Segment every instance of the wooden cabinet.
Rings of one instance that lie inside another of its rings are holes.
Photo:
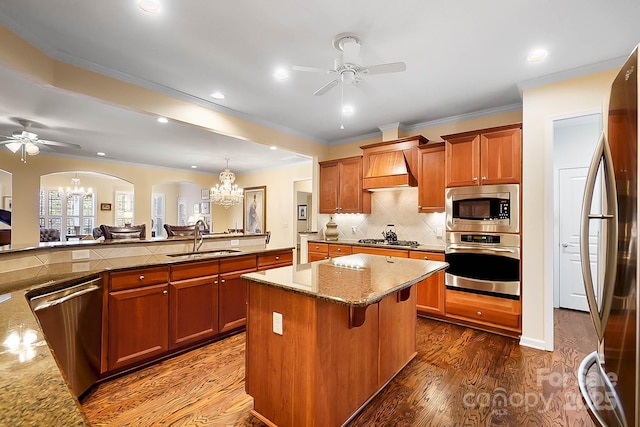
[[[348,158],[319,162],[320,168],[319,178],[320,184],[319,213],[371,213],[371,197],[369,192],[363,190],[362,183],[363,172],[362,165],[362,156],[357,156]]]
[[[444,212],[445,200],[445,143],[431,144],[419,146],[418,169],[418,212],[423,213]]]
[[[171,279],[169,291],[170,300],[169,313],[169,348],[174,349],[204,340],[215,336],[218,332],[218,260],[209,260],[195,263],[183,264],[171,266]]]
[[[522,137],[521,124],[511,125],[443,136],[445,143],[445,172],[446,176],[445,183],[447,187],[494,184],[521,183],[522,147]]]
[[[352,246],[350,245],[338,244],[330,244],[328,245],[329,257],[332,258],[338,257],[342,256],[349,255],[352,253]]]
[[[220,260],[219,301],[219,332],[224,333],[245,326],[247,309],[246,303],[247,295],[247,283],[240,278],[241,274],[252,272],[257,270],[257,263],[256,256],[239,256]]]
[[[311,262],[323,260],[329,258],[329,245],[325,243],[321,243],[309,242],[308,245],[308,261]]]
[[[417,284],[417,310],[418,314],[429,315],[434,314],[440,316],[444,316],[445,312],[445,272],[441,271],[423,280]],[[442,253],[411,251],[409,257],[415,259],[421,259],[439,261],[444,261],[444,254]]]
[[[501,332],[506,331],[516,335],[520,333],[521,329],[520,323],[521,309],[520,301],[447,289],[445,298],[446,300],[446,313],[447,317],[471,323],[475,327],[485,328],[492,331]]]
[[[393,249],[372,247],[362,246],[355,246],[351,249],[353,254],[360,253],[378,255],[394,257],[409,258],[409,251],[405,249]]]
[[[169,350],[169,317],[168,267],[161,267],[141,270],[112,273],[110,278],[108,300],[108,370],[115,370],[159,356]],[[146,285],[145,279],[152,283]],[[138,283],[137,287],[131,285]]]
[[[258,271],[268,270],[267,269],[279,267],[292,265],[293,261],[293,253],[290,249],[286,251],[280,251],[263,254],[258,254]]]

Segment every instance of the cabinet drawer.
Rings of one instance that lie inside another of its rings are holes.
[[[285,251],[281,252],[278,252],[258,255],[258,268],[273,265],[288,265],[292,264],[293,260],[293,255],[292,251]]]
[[[354,246],[352,250],[353,254],[360,253],[387,256],[405,258],[409,257],[409,250],[390,249],[382,248],[377,248],[362,246]]]
[[[436,261],[444,261],[444,253],[432,252],[414,251],[410,251],[409,256],[409,258],[414,259],[420,259]]]
[[[169,282],[169,269],[166,265],[161,267],[149,268],[118,272],[110,273],[110,290],[114,291],[134,288],[151,285],[165,283]]]
[[[172,265],[170,268],[170,277],[172,282],[173,281],[208,276],[217,274],[219,270],[219,263],[217,259],[213,260],[201,261],[200,262],[184,263],[177,265]]]
[[[235,256],[227,258],[220,259],[220,271],[221,273],[238,271],[241,270],[255,269],[257,266],[257,259],[256,255],[248,255],[244,256]]]
[[[350,255],[352,252],[352,247],[349,245],[333,244],[329,244],[328,247],[328,252],[330,257],[336,257],[346,255]]]
[[[328,254],[329,250],[329,245],[324,243],[319,243],[309,242],[308,244],[308,248],[309,252],[323,253]]]
[[[519,330],[520,326],[520,316],[521,310],[519,301],[464,292],[449,290],[447,288],[445,297],[446,305],[446,315],[456,318],[489,325],[493,325],[514,330]]]

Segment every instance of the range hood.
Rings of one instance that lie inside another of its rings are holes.
[[[421,135],[372,144],[360,147],[363,151],[363,189],[371,190],[401,187],[417,187],[418,163],[418,146],[425,144],[429,141]]]

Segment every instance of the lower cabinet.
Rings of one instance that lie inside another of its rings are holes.
[[[215,336],[218,332],[218,276],[207,276],[205,277],[183,280],[170,283],[169,327],[170,349],[174,349]]]
[[[325,243],[321,243],[309,242],[308,245],[308,261],[311,262],[323,260],[329,258],[329,245]]]
[[[161,355],[169,350],[169,306],[168,283],[119,291],[109,293],[108,301],[108,370],[116,370]]]
[[[215,339],[219,335],[245,327],[247,314],[247,284],[239,277],[243,274],[256,271],[259,264],[261,270],[292,264],[293,258],[291,249],[257,254],[234,256],[224,258],[174,264],[163,266],[111,272],[107,274],[108,280],[106,304],[107,319],[106,346],[102,358],[107,371],[116,371],[148,362],[177,350]]]
[[[487,328],[492,331],[496,329],[519,334],[521,330],[520,320],[521,314],[521,306],[520,301],[490,296],[452,290],[446,289],[446,313],[447,317],[465,322],[469,322],[477,326]]]
[[[418,314],[430,315],[433,314],[443,316],[445,313],[445,271],[441,271],[423,280],[417,284],[417,310]],[[421,259],[439,261],[444,261],[444,254],[440,253],[410,251],[410,258],[417,259]]]

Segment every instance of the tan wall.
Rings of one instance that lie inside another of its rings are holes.
[[[150,229],[152,188],[154,184],[170,181],[184,181],[191,182],[205,188],[209,188],[216,178],[210,175],[157,168],[47,156],[42,154],[28,158],[28,163],[24,164],[20,162],[20,157],[15,155],[8,150],[0,150],[0,169],[12,174],[12,192],[13,200],[12,223],[12,244],[17,245],[35,243],[39,241],[38,213],[40,181],[41,176],[59,172],[82,171],[90,171],[115,176],[133,184],[135,195],[135,222],[139,224],[145,223]],[[101,198],[98,202],[107,202]]]
[[[557,118],[582,115],[589,112],[600,111],[616,71],[612,70],[526,90],[523,95],[523,215],[522,222],[523,244],[523,277],[523,340],[529,340],[529,344],[543,346],[552,344],[553,322],[553,199],[553,160],[552,119]]]

